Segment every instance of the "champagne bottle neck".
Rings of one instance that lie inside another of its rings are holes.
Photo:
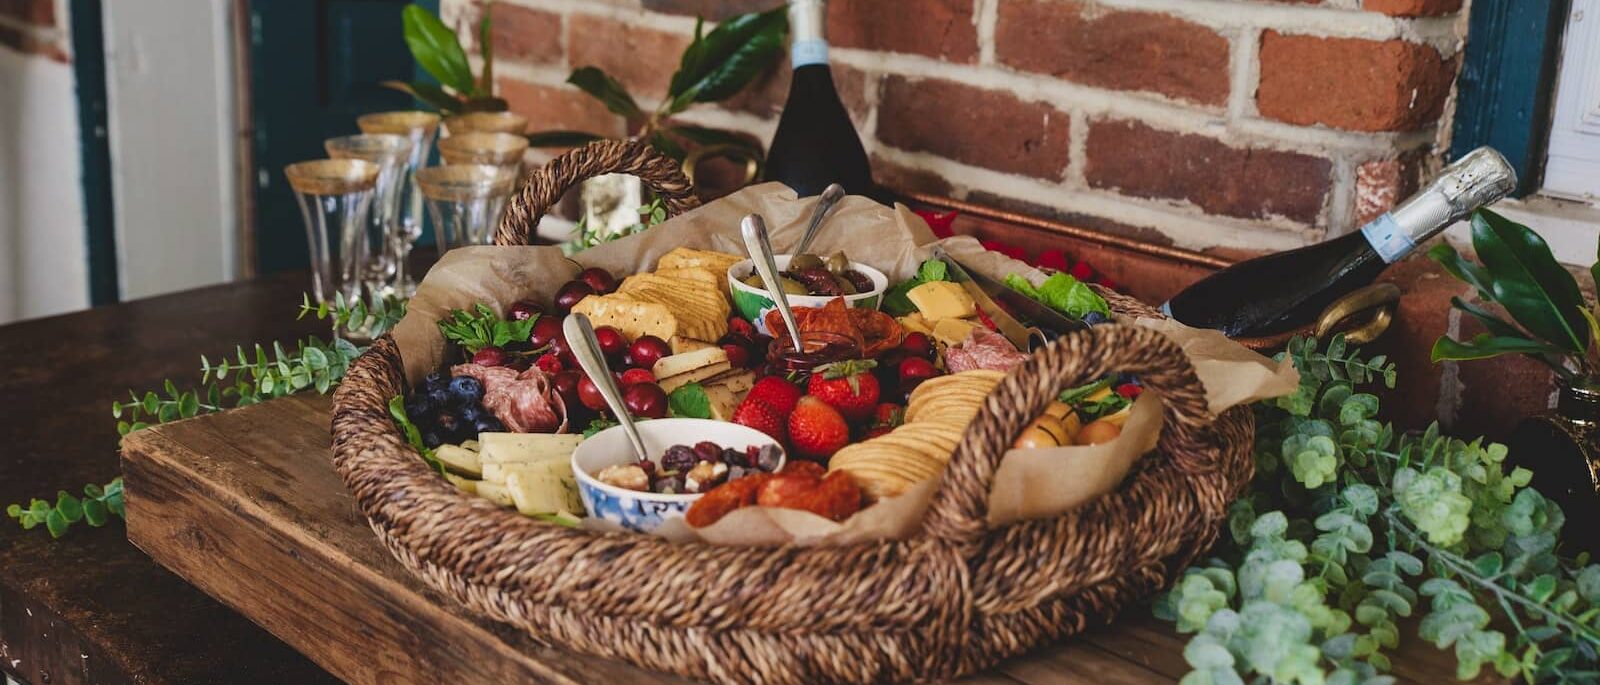
[[[791,51],[791,62],[794,69],[813,64],[828,64],[828,45],[826,39],[826,0],[791,0],[788,7],[788,13],[792,38]]]
[[[1392,263],[1412,251],[1415,247],[1473,212],[1506,196],[1516,185],[1515,171],[1498,151],[1484,147],[1473,151],[1450,165],[1427,187],[1404,201],[1394,209],[1362,227],[1361,231],[1373,248],[1386,263]]]

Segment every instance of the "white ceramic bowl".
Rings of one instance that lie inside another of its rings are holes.
[[[628,437],[620,425],[599,432],[580,443],[572,456],[572,466],[584,506],[589,516],[601,518],[638,532],[651,533],[667,519],[681,517],[701,494],[660,494],[624,489],[600,482],[595,476],[608,466],[635,463],[635,458]],[[667,418],[637,422],[637,426],[651,460],[659,465],[660,456],[670,447],[710,441],[726,448],[742,449],[752,445],[781,445],[764,433],[739,424],[705,419]],[[785,458],[780,456],[780,469]]]
[[[747,285],[741,281],[754,273],[753,260],[746,259],[730,266],[727,276],[732,299],[738,314],[751,321],[763,335],[772,335],[765,322],[765,314],[775,307],[774,301],[764,288]],[[873,289],[869,292],[843,296],[847,306],[855,308],[877,309],[881,303],[883,292],[887,289],[888,279],[881,271],[859,262],[851,261],[848,267],[864,274],[872,281]],[[787,299],[791,307],[820,308],[839,296],[790,295]],[[775,255],[775,261],[779,271],[786,270],[793,255]]]

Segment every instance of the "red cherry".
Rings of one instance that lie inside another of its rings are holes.
[[[645,335],[636,339],[628,349],[626,356],[626,362],[628,366],[646,369],[651,369],[657,361],[663,357],[671,355],[671,346],[664,340],[655,336]]]
[[[560,314],[565,315],[575,306],[586,297],[595,293],[594,289],[588,284],[582,281],[569,281],[558,290],[554,302],[556,309]]]
[[[490,367],[503,366],[507,364],[509,357],[501,347],[489,346],[481,349],[472,356],[472,363]]]
[[[532,327],[529,338],[530,345],[535,349],[543,348],[558,338],[565,338],[561,319],[557,317],[541,317]]]
[[[930,340],[926,334],[919,332],[909,332],[903,340],[899,348],[908,352],[913,355],[924,358],[931,358],[933,351],[933,347]]]
[[[730,365],[734,368],[745,368],[748,364],[750,360],[750,354],[747,348],[741,345],[729,343],[722,346],[728,358]]]
[[[578,393],[578,387],[585,377],[581,371],[576,369],[567,369],[554,374],[552,381],[553,387],[562,398],[565,405],[571,410],[579,407],[582,403]]]
[[[565,366],[561,361],[558,355],[551,353],[547,353],[535,361],[535,365],[542,371],[548,374],[553,374],[558,373],[564,370]]]
[[[507,313],[507,319],[515,321],[520,321],[532,318],[543,314],[543,307],[537,303],[529,300],[519,300],[511,305]]]
[[[626,387],[622,392],[624,404],[628,411],[635,416],[654,419],[666,417],[668,406],[668,396],[656,383],[640,383]]]
[[[580,272],[576,279],[589,285],[595,293],[605,294],[613,292],[617,286],[615,278],[606,270],[596,267],[591,267]]]
[[[938,369],[929,361],[920,357],[909,357],[899,364],[899,384],[901,389],[908,394],[918,385],[929,378],[939,375]]]
[[[623,355],[627,352],[630,346],[626,338],[620,330],[611,326],[601,326],[593,330],[601,351],[608,361],[614,364],[622,360]]]
[[[572,368],[578,365],[574,354],[568,341],[563,336],[555,339],[550,342],[549,353],[555,354],[566,367]]]
[[[608,406],[596,383],[585,375],[579,382],[577,388],[578,398],[583,405],[595,411],[602,411]]]
[[[624,371],[621,375],[619,381],[622,387],[626,387],[640,383],[653,383],[657,380],[649,370],[641,368],[631,368]]]

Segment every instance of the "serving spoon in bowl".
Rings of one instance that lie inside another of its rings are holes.
[[[798,327],[779,276],[767,229],[761,215],[753,213],[746,216],[741,223],[741,232],[746,248],[767,292],[771,296],[781,316],[796,351],[804,351],[804,347]]]
[[[639,461],[649,460],[649,455],[634,420],[623,401],[622,394],[603,354],[591,323],[586,315],[579,313],[570,313],[563,323],[563,332],[579,365],[595,385],[628,437]]]
[[[802,238],[790,254],[798,255],[806,253],[810,246],[817,236],[830,210],[841,200],[845,197],[846,193],[840,184],[832,183],[826,187],[819,197],[818,202],[814,208],[807,228]]]

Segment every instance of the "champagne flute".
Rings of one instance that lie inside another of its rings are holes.
[[[403,135],[411,141],[412,146],[404,173],[405,178],[399,190],[399,220],[395,222],[389,234],[389,257],[395,265],[395,273],[388,289],[402,297],[409,297],[414,294],[416,283],[409,273],[408,260],[413,244],[422,234],[422,200],[415,174],[426,162],[440,123],[439,115],[428,112],[409,110],[374,113],[358,117],[357,124],[363,133]]]
[[[332,304],[335,294],[342,295],[347,303],[358,301],[368,257],[366,241],[360,239],[364,234],[380,168],[377,164],[357,159],[326,159],[289,164],[284,172],[296,195],[304,219],[313,272],[313,295],[319,303]],[[338,255],[338,263],[333,262],[335,251]]]
[[[389,248],[389,237],[395,230],[394,223],[398,218],[398,188],[410,155],[411,142],[407,137],[391,134],[360,134],[327,139],[324,145],[330,157],[336,159],[360,159],[378,165],[379,171],[375,185],[375,193],[369,213],[363,242],[372,258],[367,260],[368,272],[364,278],[368,293],[380,293],[393,278],[397,266]]]
[[[427,199],[441,253],[465,245],[490,245],[517,175],[505,167],[481,164],[439,166],[421,170],[417,175],[422,193]]]

